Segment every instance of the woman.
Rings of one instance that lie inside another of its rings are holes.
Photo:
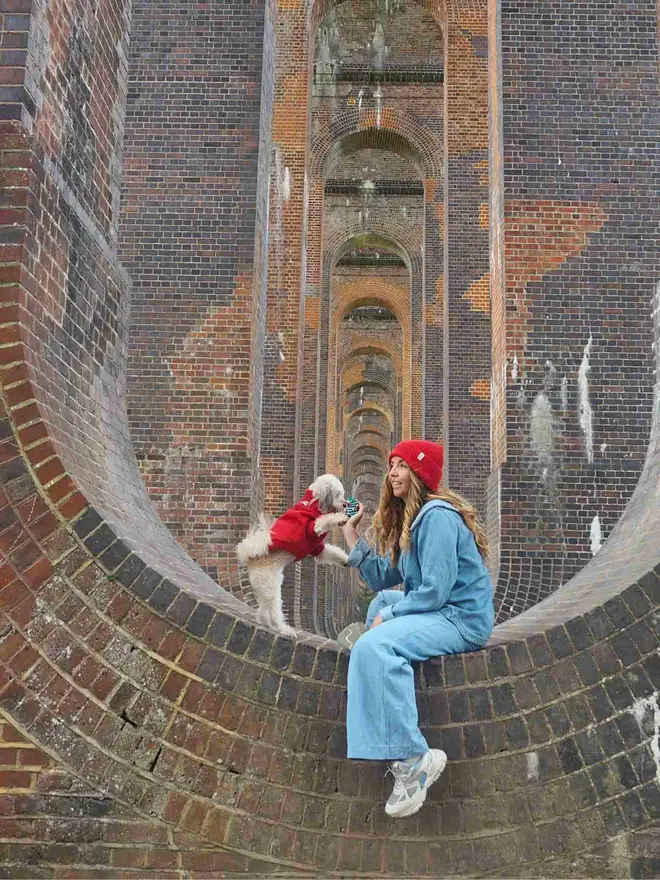
[[[364,581],[379,594],[370,604],[366,622],[368,629],[353,646],[349,664],[347,718],[348,758],[389,761],[396,782],[384,809],[391,817],[407,817],[420,810],[431,784],[439,778],[448,759],[442,750],[430,749],[418,727],[412,663],[438,655],[475,651],[485,645],[493,629],[494,617],[491,580],[483,560],[487,553],[487,540],[474,508],[453,491],[439,489],[443,463],[443,447],[429,441],[411,440],[400,443],[392,450],[373,526],[379,556],[358,536],[357,527],[364,513],[363,506],[342,528],[350,553],[347,564],[357,568]],[[403,582],[404,591],[388,589]]]

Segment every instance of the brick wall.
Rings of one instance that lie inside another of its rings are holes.
[[[615,12],[597,4],[571,3],[544,18],[542,4],[502,4],[503,193],[502,243],[505,263],[504,309],[507,356],[507,403],[506,430],[500,420],[496,431],[506,433],[506,459],[501,468],[501,564],[498,591],[502,617],[529,607],[579,571],[612,531],[634,491],[648,447],[652,402],[653,364],[647,355],[653,339],[651,310],[660,252],[652,221],[658,212],[658,104],[656,7],[651,3],[636,3]]]
[[[597,0],[581,16],[575,2],[553,7],[567,64],[579,58],[583,77],[565,104],[557,74],[557,33],[539,29],[538,4],[490,4],[493,103],[497,103],[501,63],[502,152],[493,151],[493,274],[510,316],[505,331],[510,384],[505,436],[496,436],[502,505],[502,563],[513,531],[509,498],[529,504],[521,477],[525,406],[558,414],[563,390],[544,360],[559,342],[551,321],[561,321],[561,344],[574,346],[574,374],[587,378],[595,448],[619,437],[611,406],[629,432],[630,469],[613,456],[611,510],[621,503],[622,472],[634,483],[650,435],[647,459],[627,508],[600,552],[566,585],[540,604],[498,626],[486,651],[429,661],[417,670],[419,717],[430,742],[447,750],[451,763],[422,812],[402,825],[385,819],[382,766],[346,762],[344,719],[347,656],[325,638],[307,635],[293,642],[256,627],[252,610],[230,594],[243,586],[227,558],[216,583],[179,548],[150,505],[130,444],[125,407],[128,283],[117,262],[116,207],[129,16],[119,1],[94,10],[81,2],[59,7],[0,1],[3,41],[25,47],[3,50],[3,75],[26,87],[3,92],[2,113],[0,415],[0,760],[0,859],[8,876],[197,877],[352,873],[380,876],[658,876],[660,797],[657,768],[660,580],[659,412],[647,409],[651,375],[625,365],[657,366],[659,300],[652,271],[657,216],[657,59],[655,3],[638,1],[619,11]],[[580,310],[614,308],[588,298],[595,280],[605,299],[616,290],[624,318],[595,328],[590,350]],[[525,131],[534,120],[517,92],[525,82],[546,84],[543,110],[562,123]],[[597,143],[588,139],[589,109],[606,107],[617,117],[617,137],[602,123]],[[382,422],[360,454],[365,468],[384,457]],[[584,459],[588,431],[574,402],[574,461]],[[324,616],[327,628],[350,611],[330,592]],[[557,131],[568,174],[551,173]],[[459,3],[446,11],[454,23],[476,4]],[[513,76],[521,60],[533,65],[533,77]],[[499,275],[499,245],[514,272]],[[627,357],[609,361],[602,338]],[[584,147],[571,153],[575,118]],[[535,41],[536,53],[520,53],[522,36]],[[535,452],[554,449],[535,431]],[[519,411],[521,372],[530,379]],[[636,408],[636,424],[614,397]],[[106,76],[107,59],[115,59],[117,79]],[[568,338],[564,312],[578,329]],[[585,296],[568,300],[558,293],[576,290]]]
[[[219,577],[219,557],[230,552],[262,501],[261,477],[257,471],[261,438],[262,357],[266,320],[267,209],[270,166],[270,139],[274,69],[273,5],[250,1],[239,8],[165,2],[134,5],[133,16],[122,222],[122,259],[134,282],[130,347],[129,418],[139,467],[163,521],[200,566],[215,578]]]

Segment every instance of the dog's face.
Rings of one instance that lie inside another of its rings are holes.
[[[344,511],[345,501],[345,490],[340,480],[332,474],[326,474],[317,478],[310,487],[314,497],[318,500],[319,506],[323,513],[340,512]]]

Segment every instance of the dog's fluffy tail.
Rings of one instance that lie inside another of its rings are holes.
[[[239,563],[246,567],[250,560],[258,558],[263,558],[268,555],[270,547],[270,529],[272,521],[261,514],[257,525],[252,528],[248,534],[237,546],[236,551]]]

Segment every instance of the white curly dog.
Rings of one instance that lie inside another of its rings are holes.
[[[316,558],[319,563],[343,566],[347,564],[347,554],[341,549],[325,542],[326,535],[333,526],[341,525],[347,521],[345,491],[341,481],[332,474],[324,474],[316,479],[307,490],[302,499],[272,524],[261,515],[259,524],[238,544],[236,550],[239,563],[247,568],[250,583],[258,603],[258,621],[284,635],[295,637],[295,630],[286,623],[282,605],[282,593],[283,571],[286,565],[310,555]]]

